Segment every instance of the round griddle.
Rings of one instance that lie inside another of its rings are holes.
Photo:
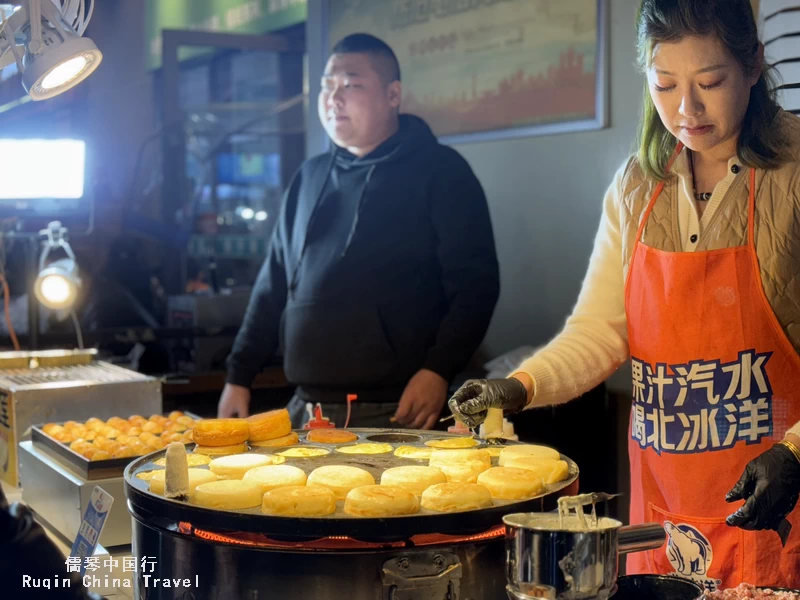
[[[360,518],[343,513],[343,501],[337,502],[337,513],[324,517],[284,517],[261,514],[260,507],[239,511],[217,510],[165,498],[149,491],[149,483],[136,477],[138,473],[163,468],[152,463],[165,455],[166,450],[161,450],[132,461],[125,471],[125,489],[129,507],[133,515],[143,521],[164,524],[188,522],[194,527],[214,531],[247,532],[264,534],[274,539],[291,540],[307,540],[335,536],[345,536],[365,541],[407,540],[413,535],[434,534],[465,536],[481,533],[502,524],[502,516],[513,512],[540,512],[554,509],[558,496],[577,493],[579,472],[577,464],[566,456],[560,457],[569,464],[569,477],[560,483],[547,486],[544,494],[524,501],[494,501],[494,507],[453,513],[440,513],[424,509],[414,515],[379,518]],[[326,465],[348,465],[362,468],[370,472],[378,484],[382,472],[391,467],[410,465],[427,465],[427,460],[402,458],[390,453],[371,455],[338,453],[335,448],[358,443],[385,442],[396,448],[402,445],[425,447],[425,441],[460,436],[456,434],[416,430],[374,429],[348,429],[359,437],[357,441],[344,444],[321,444],[305,441],[306,431],[297,431],[301,441],[291,448],[313,446],[332,450],[327,456],[308,458],[287,458],[285,464],[297,466],[308,474],[315,468]],[[288,448],[253,448],[249,453],[276,454]],[[487,448],[483,439],[476,448]],[[492,465],[497,466],[497,457],[492,457]],[[503,442],[508,446],[518,442]]]

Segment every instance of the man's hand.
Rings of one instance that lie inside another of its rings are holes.
[[[226,383],[221,396],[218,406],[218,418],[226,418],[236,416],[243,418],[248,416],[251,397],[250,389],[242,386]]]
[[[796,505],[800,491],[800,463],[789,448],[777,444],[748,463],[741,478],[726,496],[727,503],[745,499],[745,504],[726,519],[727,524],[748,530],[779,529],[780,524]]]
[[[477,427],[486,419],[488,408],[499,408],[511,412],[517,412],[523,409],[528,401],[528,390],[520,380],[512,377],[507,379],[469,380],[453,395],[448,404],[451,411],[457,419],[471,428]]]
[[[404,390],[395,415],[396,420],[403,425],[416,429],[432,429],[438,418],[447,396],[447,381],[435,372],[425,369],[421,369],[410,379]]]

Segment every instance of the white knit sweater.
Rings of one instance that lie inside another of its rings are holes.
[[[624,298],[625,278],[623,270],[619,208],[622,180],[625,164],[618,171],[604,198],[603,212],[586,275],[576,304],[562,331],[548,344],[521,364],[515,373],[524,372],[534,381],[534,393],[528,409],[565,403],[581,395],[604,381],[629,359],[629,352]],[[717,184],[701,218],[699,218],[692,192],[693,185],[687,152],[682,152],[672,169],[680,177],[679,194],[679,229],[683,251],[694,251],[697,243],[690,240],[694,234],[698,240],[705,224],[710,220],[735,177],[729,168],[727,176]],[[800,436],[800,422],[789,431]],[[730,160],[729,167],[739,161],[735,157]]]

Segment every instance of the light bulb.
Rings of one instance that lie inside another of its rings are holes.
[[[72,293],[72,288],[66,278],[60,275],[48,275],[41,281],[40,288],[42,297],[48,302],[57,305],[65,304],[69,299]]]
[[[80,55],[71,58],[65,61],[54,68],[44,77],[41,86],[44,90],[49,90],[63,85],[79,75],[86,67],[88,62],[84,55]]]

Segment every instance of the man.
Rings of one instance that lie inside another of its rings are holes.
[[[229,360],[229,372],[218,410],[220,416],[247,415],[252,381],[281,343],[286,377],[298,389],[289,405],[294,427],[301,427],[307,418],[308,404],[320,402],[324,411],[338,427],[345,425],[348,394],[358,394],[349,425],[371,427],[389,426],[392,415],[401,424],[416,428],[432,428],[446,400],[448,383],[465,366],[485,335],[499,292],[498,268],[488,208],[482,188],[465,160],[453,149],[439,145],[428,126],[418,117],[399,114],[401,88],[399,63],[390,47],[370,34],[353,34],[338,42],[325,68],[318,104],[319,117],[334,145],[328,153],[307,160],[291,182],[275,232]]]

